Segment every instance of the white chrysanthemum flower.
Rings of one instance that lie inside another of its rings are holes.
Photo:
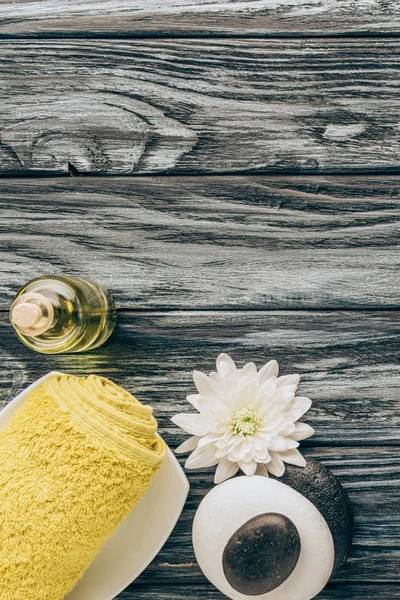
[[[187,397],[188,402],[199,412],[194,414],[182,413],[174,416],[171,421],[193,436],[184,442],[175,452],[182,453],[194,450],[185,463],[186,468],[195,469],[218,465],[215,476],[215,483],[219,483],[233,476],[240,468],[248,477],[257,474],[268,476],[268,472],[278,477],[283,475],[286,463],[304,467],[306,462],[298,450],[299,441],[309,437],[315,432],[311,426],[297,421],[310,409],[311,399],[295,395],[300,377],[294,374],[278,378],[278,363],[273,359],[258,371],[254,363],[249,363],[239,370],[228,354],[220,354],[217,359],[217,372],[212,372],[209,376],[194,370],[193,379],[199,393]]]

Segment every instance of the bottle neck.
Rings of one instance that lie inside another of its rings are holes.
[[[16,330],[24,336],[33,337],[43,334],[50,329],[54,324],[54,307],[50,300],[43,294],[32,292],[28,292],[16,298],[11,307],[10,314],[10,319],[11,323]]]

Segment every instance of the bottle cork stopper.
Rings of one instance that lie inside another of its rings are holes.
[[[54,309],[52,304],[48,298],[42,294],[32,292],[23,294],[16,299],[11,307],[10,314],[10,319],[13,326],[21,333],[28,336],[37,336],[44,333],[50,329],[53,323],[54,317]]]
[[[30,329],[37,325],[43,316],[42,310],[38,305],[28,302],[23,302],[18,304],[12,309],[11,316],[12,322],[18,327],[24,329]]]

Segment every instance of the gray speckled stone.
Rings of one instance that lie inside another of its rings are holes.
[[[334,565],[331,577],[333,577],[345,562],[350,552],[352,542],[354,526],[354,520],[352,506],[347,494],[339,482],[330,471],[317,461],[313,459],[307,459],[307,465],[303,468],[286,464],[285,474],[277,480],[291,487],[311,501],[318,509],[326,521],[332,534],[335,550],[335,556]]]
[[[300,537],[296,527],[290,519],[282,514],[272,513],[264,513],[249,520],[240,527],[230,538],[223,552],[223,568],[225,576],[232,587],[244,595],[253,596],[264,594],[277,588],[288,578],[293,571],[298,561],[300,553]]]

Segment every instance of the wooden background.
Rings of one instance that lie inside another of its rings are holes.
[[[316,435],[302,444],[305,455],[318,458],[338,476],[350,494],[355,509],[356,531],[351,558],[332,583],[317,597],[323,600],[400,600],[399,432],[400,428],[399,266],[400,137],[400,0],[145,0],[3,0],[0,5],[0,402],[2,406],[30,382],[53,368],[84,375],[92,372],[107,375],[155,407],[162,433],[173,449],[185,438],[169,420],[174,413],[189,409],[184,396],[193,392],[192,369],[211,370],[217,353],[225,350],[241,363],[253,360],[260,366],[274,356],[284,373],[301,372],[301,392],[314,400],[306,421],[316,428]],[[109,344],[90,354],[47,357],[33,353],[20,344],[8,324],[7,308],[21,283],[44,273],[70,273],[94,278],[112,290],[119,307],[119,325]],[[222,600],[223,596],[207,582],[196,564],[191,545],[191,520],[201,498],[212,486],[212,468],[190,473],[191,490],[184,514],[166,546],[138,581],[119,596],[117,600]]]

